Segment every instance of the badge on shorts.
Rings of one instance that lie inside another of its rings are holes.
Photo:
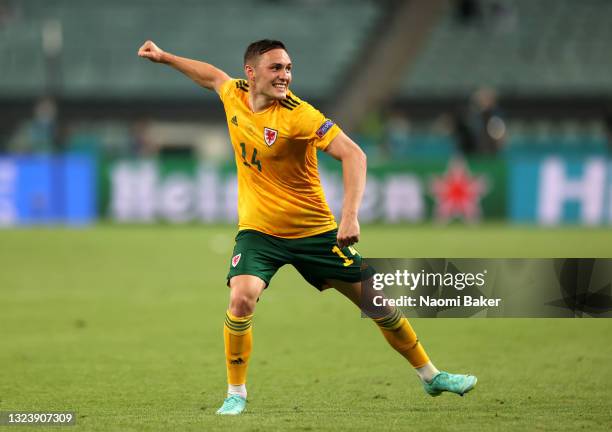
[[[276,140],[278,135],[278,131],[270,128],[264,127],[264,139],[267,145],[269,146],[273,145]]]
[[[241,253],[240,253],[231,258],[233,259],[231,260],[232,264],[232,268],[233,266],[235,268],[238,264],[241,258]]]

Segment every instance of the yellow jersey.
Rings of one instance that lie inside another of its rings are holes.
[[[334,229],[337,225],[324,196],[317,167],[317,149],[324,150],[340,132],[340,128],[309,104],[288,91],[286,99],[277,101],[263,112],[253,113],[248,102],[249,87],[246,80],[231,79],[225,82],[220,89],[220,97],[224,105],[230,137],[236,160],[238,184],[238,204],[239,230],[251,229],[282,238],[300,238],[315,235]]]

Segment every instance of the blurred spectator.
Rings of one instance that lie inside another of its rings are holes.
[[[612,153],[612,108],[609,108],[606,113],[604,120],[604,124],[607,144],[607,148],[608,152]]]
[[[504,33],[512,33],[517,30],[518,20],[517,12],[513,5],[507,2],[499,1],[494,1],[489,4],[486,21],[489,28],[495,31]]]
[[[458,0],[455,5],[455,15],[458,22],[464,26],[482,25],[487,29],[494,31],[505,32],[512,32],[516,30],[518,19],[516,9],[511,3],[501,0],[490,0],[486,1],[480,0]]]
[[[465,113],[461,111],[456,111],[452,116],[453,131],[458,149],[464,154],[472,154],[476,152],[476,140],[467,122]]]
[[[157,151],[155,146],[150,139],[150,134],[149,121],[143,119],[135,121],[131,126],[130,133],[129,154],[133,157],[146,157],[154,155]]]
[[[55,100],[49,96],[40,100],[37,104],[35,108],[34,118],[31,127],[32,148],[34,152],[43,152],[47,153],[53,151],[55,138],[57,113],[57,108]]]
[[[385,135],[386,135],[385,143],[387,155],[392,158],[397,156],[401,157],[406,155],[409,147],[409,138],[411,130],[411,125],[407,116],[400,112],[392,112],[389,116],[386,125]]]
[[[506,126],[498,104],[496,92],[492,89],[488,88],[479,88],[472,96],[467,111],[464,115],[456,115],[455,122],[455,134],[458,146],[462,153],[467,155],[476,154],[493,155],[500,151],[504,143],[506,132]]]
[[[56,101],[50,97],[46,97],[41,99],[36,103],[32,120],[25,122],[12,138],[8,146],[9,151],[16,153],[52,153],[55,147],[57,111]]]
[[[478,21],[482,18],[482,12],[481,5],[479,0],[457,0],[455,7],[455,14],[458,20],[461,24],[468,25],[472,24]]]

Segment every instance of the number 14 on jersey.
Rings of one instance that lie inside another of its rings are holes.
[[[243,164],[248,167],[252,167],[252,165],[258,166],[257,167],[259,172],[263,171],[262,170],[261,163],[262,162],[257,159],[257,149],[253,147],[253,151],[250,163],[247,160],[247,151],[246,144],[241,142],[240,146],[242,150],[241,157],[242,155]]]

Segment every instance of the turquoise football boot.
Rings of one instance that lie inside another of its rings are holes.
[[[437,397],[444,391],[455,393],[461,396],[470,391],[474,388],[477,382],[477,378],[471,375],[453,374],[441,371],[428,383],[424,382],[424,388],[427,393],[433,397]]]
[[[216,414],[223,415],[239,415],[245,410],[247,401],[244,397],[237,395],[229,395],[224,401],[223,405],[216,412]]]

